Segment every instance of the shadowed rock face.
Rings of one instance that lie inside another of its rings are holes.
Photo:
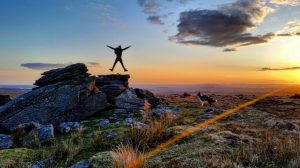
[[[110,75],[100,75],[100,76],[96,78],[96,86],[103,92],[107,95],[108,102],[112,104],[115,104],[115,98],[125,91],[127,88],[128,90],[128,80],[130,77],[129,75],[125,75],[114,74]]]
[[[0,106],[4,105],[5,104],[11,100],[9,95],[0,95]]]
[[[83,77],[86,76],[90,76],[86,73],[83,73],[86,68],[84,64],[75,64],[63,69],[59,69],[46,72],[43,77],[36,82],[40,87],[36,88],[30,92],[19,97],[0,107],[0,128],[10,131],[14,128],[21,124],[32,122],[36,122],[43,125],[50,124],[57,125],[62,122],[79,121],[91,116],[95,113],[105,109],[108,105],[105,94],[99,91],[99,90],[95,85],[95,77]],[[81,74],[80,78],[74,76],[76,74]],[[80,70],[73,69],[77,66]],[[81,73],[77,72],[81,71]]]

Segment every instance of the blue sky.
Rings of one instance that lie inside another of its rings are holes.
[[[264,67],[277,68],[300,66],[300,62],[294,61],[300,57],[290,50],[297,50],[290,46],[299,44],[299,36],[285,37],[274,37],[266,42],[243,47],[239,47],[240,41],[220,46],[213,46],[212,42],[219,40],[219,36],[210,36],[211,40],[208,45],[185,45],[188,40],[184,35],[183,42],[179,41],[185,32],[179,32],[177,25],[181,22],[180,17],[181,12],[194,10],[198,16],[203,9],[211,10],[226,11],[221,8],[225,5],[229,6],[236,2],[243,2],[248,0],[216,0],[212,1],[198,0],[103,0],[1,0],[0,5],[0,80],[0,84],[31,84],[46,69],[32,69],[20,66],[21,64],[32,63],[57,64],[67,64],[79,62],[87,63],[92,62],[100,63],[100,66],[91,66],[90,69],[92,74],[102,74],[109,73],[109,69],[114,60],[114,55],[110,49],[106,48],[106,44],[114,46],[121,44],[122,46],[133,45],[124,55],[124,59],[134,82],[139,83],[186,83],[243,82],[245,77],[242,73],[247,73],[250,82],[288,81],[283,77],[276,77],[287,72],[258,72],[256,70]],[[280,0],[255,0],[263,3],[261,7],[266,7],[273,11],[268,11],[265,16],[261,16],[252,22],[256,25],[244,33],[252,33],[251,38],[271,32],[276,34],[277,32],[284,33],[283,29],[291,22],[300,22],[300,6],[296,4],[297,0],[285,1],[281,3]],[[188,35],[202,43],[203,37],[199,35],[208,31],[200,29],[203,27],[195,27],[202,31]],[[157,16],[163,24],[146,20],[151,16]],[[238,51],[232,52],[222,52],[228,45]],[[147,11],[148,4],[155,5],[155,11]],[[298,72],[293,71],[286,74],[294,77],[298,76]],[[228,7],[228,10],[236,12],[236,8]],[[175,41],[168,39],[178,34]],[[122,69],[118,66],[116,72],[122,73]],[[291,41],[291,45],[286,46],[287,41]],[[201,24],[203,20],[196,18]]]

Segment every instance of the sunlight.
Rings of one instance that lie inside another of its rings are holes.
[[[288,42],[283,45],[281,51],[282,56],[286,57],[286,58],[291,64],[300,65],[300,55],[298,51],[299,51],[300,39],[299,37],[291,37]]]

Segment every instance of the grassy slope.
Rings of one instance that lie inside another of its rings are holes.
[[[271,167],[277,164],[284,164],[283,167],[290,163],[282,161],[279,163],[278,160],[282,159],[285,154],[291,158],[295,157],[294,160],[299,161],[299,154],[290,149],[282,149],[276,152],[283,155],[273,155],[274,159],[265,159],[268,163],[249,163],[249,160],[253,159],[254,153],[258,156],[263,157],[269,146],[285,145],[286,136],[300,144],[296,137],[297,133],[278,129],[271,129],[265,125],[264,119],[278,119],[283,115],[279,111],[279,105],[277,109],[273,107],[268,108],[254,107],[247,108],[192,135],[181,140],[175,144],[148,159],[144,167],[183,167],[187,168],[200,167],[234,167],[238,165],[247,165],[261,167]],[[70,142],[65,150],[70,150],[70,154],[64,155],[54,163],[54,167],[65,167],[81,160],[90,159],[97,167],[112,167],[112,160],[110,151],[123,143],[127,143],[128,127],[122,124],[115,125],[108,128],[98,128],[96,120],[99,116],[88,121],[85,125],[83,133],[76,133],[57,136],[52,144],[43,145],[39,148],[32,149],[20,148],[5,150],[0,151],[0,167],[10,166],[11,167],[26,167],[38,160],[50,157],[55,155],[59,149],[65,149],[64,142]],[[179,118],[172,125],[170,129],[175,134],[198,123],[196,118],[202,114],[207,107],[201,107],[194,98],[181,98],[177,96],[168,96],[167,99],[171,106],[176,106],[181,110]],[[242,98],[235,96],[215,96],[221,101],[216,105],[218,109],[228,109],[253,98],[250,95]],[[102,138],[97,140],[97,136],[102,137],[106,132],[112,130],[118,132],[118,136],[111,139],[102,140]],[[285,108],[288,115],[287,119],[292,118],[293,114],[297,118],[300,112],[294,113]],[[262,145],[255,148],[256,152],[251,152],[252,151],[248,148],[250,144],[257,144]],[[268,141],[270,137],[277,140],[275,144]],[[277,98],[283,102],[290,101],[285,98]],[[291,106],[291,103],[282,104]],[[266,138],[266,132],[270,132]],[[71,150],[67,148],[75,148],[77,149]],[[76,142],[79,138],[80,142]],[[272,104],[265,104],[267,106]]]

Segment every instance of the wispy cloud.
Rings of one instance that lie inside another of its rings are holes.
[[[283,5],[296,6],[300,4],[300,0],[271,0],[270,3],[281,5]]]
[[[63,68],[67,66],[73,64],[71,63],[25,63],[20,65],[22,66],[20,67],[23,67],[34,70],[48,70],[60,68]],[[85,64],[89,67],[100,66],[100,63],[94,62],[86,62]]]
[[[300,70],[300,67],[293,67],[279,68],[273,68],[266,67],[262,68],[258,71],[280,71],[295,70]]]
[[[226,48],[222,51],[227,52],[233,52],[238,50],[235,48]]]
[[[88,0],[88,6],[89,8],[93,8],[98,10],[100,19],[103,25],[104,24],[109,24],[116,28],[120,28],[123,29],[127,27],[127,24],[121,20],[112,15],[112,10],[114,10],[114,7],[111,5],[110,4],[99,1],[93,0]]]

